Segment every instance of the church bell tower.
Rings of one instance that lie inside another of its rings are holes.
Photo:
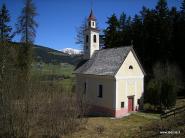
[[[96,19],[94,15],[93,14],[92,8],[89,16],[88,19],[88,24],[86,30],[85,28],[85,33],[84,48],[84,59],[90,59],[92,56],[95,50],[99,50],[99,31],[96,26]]]

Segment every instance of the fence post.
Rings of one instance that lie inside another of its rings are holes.
[[[177,112],[178,115],[178,113],[185,112],[185,106],[181,106],[183,107],[179,107],[171,110],[172,111],[168,111],[164,113],[163,112],[160,116],[162,121],[163,118],[168,118],[168,117],[173,115],[175,117]]]

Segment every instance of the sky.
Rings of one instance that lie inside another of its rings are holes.
[[[107,17],[110,17],[114,12],[118,17],[124,11],[128,16],[132,16],[132,17],[136,14],[141,10],[143,6],[150,8],[154,8],[158,0],[33,0],[34,3],[37,9],[38,14],[35,19],[39,25],[36,31],[37,31],[35,40],[35,44],[41,45],[43,46],[52,48],[57,50],[61,50],[65,48],[69,48],[82,49],[80,45],[75,44],[76,30],[82,23],[86,17],[88,17],[92,7],[95,17],[96,16],[99,28],[101,29],[105,29],[107,25],[106,26]],[[0,0],[0,6],[5,3],[10,14],[11,18],[10,25],[15,29],[15,24],[17,20],[18,16],[20,16],[21,11],[24,5],[24,0]],[[183,0],[167,0],[169,7],[175,6],[179,8]],[[20,36],[16,36],[12,41],[20,41]]]

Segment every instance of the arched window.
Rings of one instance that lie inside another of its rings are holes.
[[[129,69],[133,69],[133,66],[131,65],[130,64]]]
[[[96,43],[96,35],[93,36],[94,43]]]
[[[84,94],[86,94],[87,85],[85,81],[84,86]]]
[[[98,96],[99,98],[103,98],[103,85],[99,85],[98,88]]]
[[[87,34],[86,37],[86,43],[88,43],[89,36]]]

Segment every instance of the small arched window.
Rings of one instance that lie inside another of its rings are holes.
[[[86,43],[88,43],[89,36],[87,34],[86,37]]]
[[[96,35],[93,36],[94,43],[96,43]]]
[[[84,94],[86,94],[87,85],[85,81],[84,86]]]
[[[94,20],[93,22],[93,28],[95,25]]]
[[[133,66],[131,65],[130,64],[129,69],[133,69]]]

